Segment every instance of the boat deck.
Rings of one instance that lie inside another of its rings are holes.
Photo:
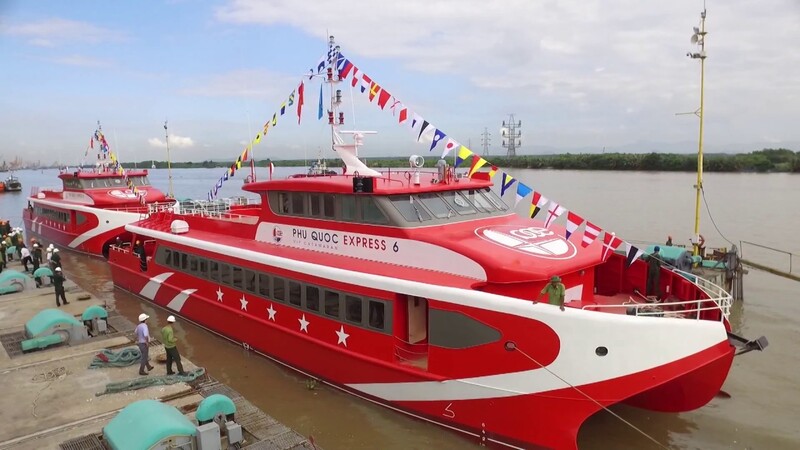
[[[650,297],[646,299],[636,294],[624,293],[620,293],[612,296],[602,295],[595,295],[593,300],[586,301],[578,300],[573,300],[565,303],[565,306],[580,309],[590,310],[607,313],[627,315],[647,315],[661,317],[688,318],[687,312],[678,307],[682,302],[676,305],[675,302],[667,301],[656,301],[654,297]]]

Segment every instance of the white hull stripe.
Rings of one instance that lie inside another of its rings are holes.
[[[141,290],[138,294],[151,300],[155,300],[156,295],[163,282],[168,278],[174,274],[173,272],[166,272],[151,278],[148,282]]]
[[[568,308],[563,312],[554,306],[540,303],[536,305],[519,299],[483,292],[398,279],[300,261],[209,241],[129,225],[125,228],[131,232],[217,254],[353,285],[431,299],[442,302],[538,320],[553,329],[560,339],[560,352],[548,369],[576,386],[606,381],[661,366],[697,353],[727,340],[724,325],[718,322],[672,318],[638,317]],[[436,382],[388,383],[360,383],[347,386],[368,394],[391,401],[421,401],[483,399],[538,393],[569,387],[553,375],[531,363],[531,370]],[[609,353],[603,357],[596,356],[595,348],[605,346]],[[521,354],[508,351],[508,358],[523,358]]]
[[[177,312],[181,312],[182,307],[191,294],[195,293],[197,289],[185,289],[179,293],[167,304],[167,308],[173,310]]]

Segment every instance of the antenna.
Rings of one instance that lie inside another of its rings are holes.
[[[517,157],[516,150],[521,144],[521,121],[515,121],[514,113],[510,113],[508,122],[504,121],[500,130],[502,141],[502,146],[507,149],[507,157]]]
[[[168,125],[168,121],[165,119],[164,125],[166,145],[167,156],[168,170],[169,190],[168,194],[169,198],[174,198],[173,189],[173,182],[171,172],[171,163],[169,143]]]
[[[481,141],[483,148],[483,156],[488,156],[489,154],[490,142],[490,138],[491,134],[488,132],[488,128],[484,127],[484,131],[481,135]]]

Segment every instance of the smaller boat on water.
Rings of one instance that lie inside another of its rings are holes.
[[[135,169],[129,170],[124,169],[109,148],[99,127],[93,136],[90,146],[98,148],[97,161],[94,167],[76,169],[62,168],[58,176],[62,186],[50,188],[33,188],[23,215],[27,235],[76,251],[97,256],[106,256],[111,243],[130,243],[131,235],[123,229],[125,225],[141,219],[156,205],[170,209],[177,206],[177,202],[149,184],[148,170]]]
[[[18,192],[22,190],[22,185],[18,178],[12,174],[4,181],[0,183],[0,192]]]

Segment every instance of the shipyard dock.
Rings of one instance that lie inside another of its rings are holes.
[[[89,367],[100,353],[119,354],[135,349],[133,323],[113,310],[107,310],[104,302],[67,280],[65,287],[69,304],[56,308],[53,286],[36,288],[31,277],[26,275],[30,281],[22,291],[0,295],[0,385],[4,394],[0,397],[0,449],[43,449],[86,450],[122,448],[109,437],[115,426],[108,426],[128,406],[137,402],[168,412],[192,431],[197,427],[197,435],[184,438],[200,441],[200,411],[205,400],[212,396],[216,400],[222,394],[235,404],[235,413],[205,421],[206,428],[221,418],[219,448],[240,448],[258,450],[322,450],[312,440],[288,428],[252,404],[231,388],[221,383],[186,358],[182,358],[184,369],[192,380],[169,381],[163,361],[164,346],[155,339],[150,343],[150,361],[155,367],[147,377],[138,375],[139,361],[122,365],[124,361],[114,366]],[[78,328],[88,324],[88,337],[75,339],[73,331],[54,333],[61,342],[44,344],[45,338],[31,339],[31,334],[43,312],[58,317],[73,317]],[[125,449],[152,448],[146,437],[155,428],[151,420],[148,429],[126,431],[123,439]],[[107,312],[99,332],[93,331],[86,312],[102,313]],[[168,446],[154,448],[216,448],[182,444],[171,437]],[[24,272],[19,262],[13,261],[0,275],[8,275],[10,270]],[[241,434],[240,442],[230,446],[225,439],[237,433]],[[151,336],[156,337],[159,333],[151,327]],[[142,387],[152,381],[155,385]],[[37,343],[45,348],[34,348]],[[137,388],[125,387],[129,383]]]

